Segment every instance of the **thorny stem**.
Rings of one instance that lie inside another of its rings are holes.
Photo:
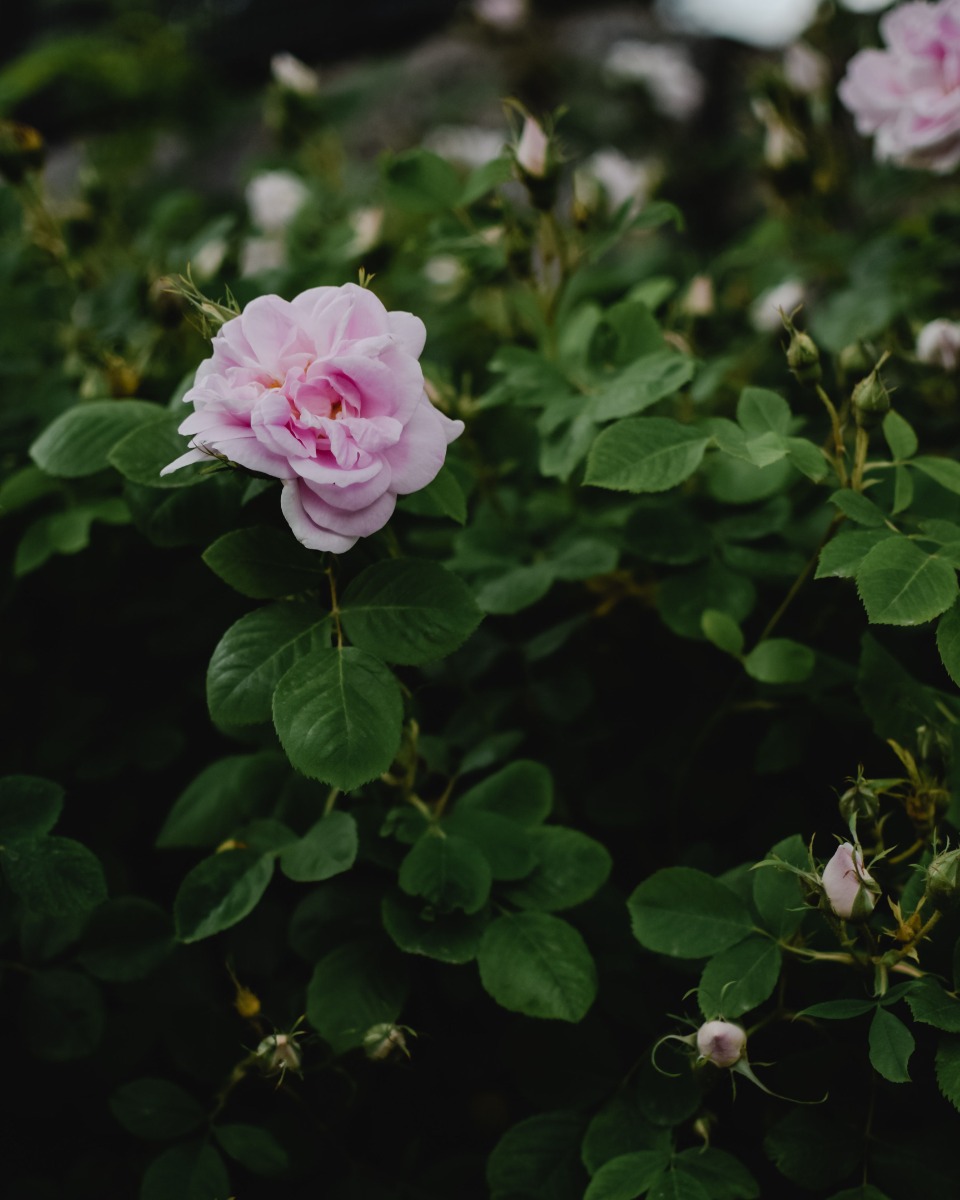
[[[830,418],[833,437],[835,466],[841,487],[846,487],[848,482],[845,461],[846,450],[843,435],[843,429],[837,409],[823,387],[818,383],[816,387],[817,394],[826,408]]]

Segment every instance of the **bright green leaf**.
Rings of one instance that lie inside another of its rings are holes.
[[[723,1018],[729,1020],[737,1017],[757,1007],[772,994],[779,978],[782,956],[779,946],[770,938],[756,934],[747,938],[710,959],[702,974],[698,991],[698,1001],[701,1011],[707,1019]]]
[[[802,682],[810,676],[815,665],[815,654],[809,648],[789,639],[771,638],[759,642],[743,661],[747,674],[760,682],[771,684]]]
[[[906,1001],[915,1020],[931,1025],[941,1030],[952,1033],[960,1033],[960,1000],[949,994],[929,975],[918,986],[907,993]]]
[[[293,766],[304,774],[348,791],[382,774],[390,765],[400,744],[403,704],[398,681],[383,663],[361,649],[349,647],[316,650],[299,658],[277,685],[273,703],[274,720],[279,738]]]
[[[953,604],[958,594],[956,571],[950,563],[934,555],[928,555],[904,536],[881,541],[866,555],[857,572],[857,587],[871,623],[909,626],[922,624],[941,614]]]
[[[279,681],[294,664],[310,651],[330,645],[330,616],[315,603],[290,601],[268,605],[244,616],[228,629],[213,652],[207,674],[207,702],[214,722],[228,725],[258,723],[270,720],[273,693]]]
[[[556,917],[540,912],[501,915],[487,927],[479,948],[478,963],[482,985],[498,1004],[512,1011],[534,1017],[579,1022],[593,1004],[597,987],[596,967],[582,937],[571,925]]]
[[[584,483],[605,488],[635,492],[658,492],[667,490],[686,480],[698,468],[710,439],[700,429],[666,418],[648,417],[623,420],[603,430],[594,443],[588,458]]]
[[[420,664],[441,659],[458,648],[479,624],[482,614],[468,588],[456,575],[434,562],[411,559],[385,559],[368,567],[347,586],[340,600],[341,619],[346,633],[354,645],[386,661],[404,664]]]
[[[898,535],[888,528],[850,531],[838,533],[825,544],[820,552],[815,578],[837,577],[842,578],[853,578],[867,554],[878,542]]]
[[[922,456],[912,460],[911,465],[933,480],[947,490],[956,494],[960,494],[960,463],[952,459],[941,457]]]
[[[31,445],[29,451],[31,457],[47,474],[67,478],[83,477],[107,469],[110,465],[108,454],[112,447],[129,433],[144,424],[154,422],[163,415],[163,410],[155,404],[137,400],[100,400],[79,403],[58,416]]]
[[[669,349],[662,349],[636,359],[619,372],[616,377],[602,384],[589,403],[588,414],[596,421],[604,421],[636,415],[677,391],[693,377],[694,361]]]
[[[748,909],[738,896],[718,880],[696,869],[678,866],[658,870],[635,889],[628,901],[634,934],[642,945],[656,952],[684,958],[700,958],[717,954],[743,940],[753,930],[753,922]]]
[[[178,938],[184,942],[194,942],[215,934],[239,922],[254,909],[265,891],[273,873],[273,857],[250,849],[230,849],[204,859],[187,874],[174,900],[174,918]]]
[[[532,837],[512,819],[495,813],[473,810],[457,805],[456,809],[442,821],[442,831],[463,837],[479,849],[489,864],[494,880],[521,880],[533,871],[538,862]]]
[[[719,649],[735,657],[739,657],[743,650],[744,636],[737,622],[727,613],[714,609],[705,609],[701,616],[701,627],[706,638]]]
[[[355,820],[349,813],[332,811],[313,825],[303,838],[283,849],[279,858],[281,870],[289,878],[297,882],[319,882],[348,870],[354,864],[358,847],[358,834]]]

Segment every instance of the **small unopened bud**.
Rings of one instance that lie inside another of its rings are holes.
[[[817,383],[821,377],[820,352],[810,335],[796,328],[791,318],[781,311],[781,318],[790,338],[786,351],[788,367],[800,382]]]
[[[399,1052],[409,1057],[403,1028],[389,1023],[380,1023],[373,1026],[365,1033],[362,1044],[367,1058],[376,1061],[383,1061],[393,1056],[395,1052]]]
[[[516,161],[522,172],[536,179],[543,179],[547,174],[549,140],[542,127],[533,117],[526,116],[516,151]]]
[[[290,1070],[296,1072],[301,1068],[302,1056],[294,1034],[278,1033],[266,1037],[259,1044],[255,1053],[263,1068],[269,1074]]]
[[[720,1068],[733,1068],[745,1055],[747,1036],[746,1031],[738,1025],[721,1020],[706,1021],[699,1029],[696,1036],[696,1044],[700,1059],[710,1062]]]
[[[715,306],[715,297],[713,283],[709,276],[701,274],[693,278],[682,301],[683,312],[691,316],[707,316],[713,313]]]
[[[874,909],[880,889],[864,866],[861,849],[848,842],[843,842],[823,870],[821,878],[822,895],[830,909],[839,917],[845,920],[865,920]]]
[[[3,119],[0,123],[0,175],[13,184],[21,183],[28,172],[39,170],[44,161],[46,150],[44,140],[40,132],[28,124]]]
[[[852,397],[852,402],[858,423],[867,429],[879,423],[891,407],[890,395],[879,374],[880,367],[889,355],[885,354],[867,376],[854,386]]]
[[[938,908],[950,907],[960,899],[960,849],[945,851],[935,856],[927,868],[926,875],[926,892]]]
[[[858,776],[853,786],[840,797],[839,806],[841,814],[855,837],[858,819],[875,820],[879,810],[879,799],[873,790],[862,776]]]

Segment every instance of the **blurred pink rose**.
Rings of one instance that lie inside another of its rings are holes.
[[[354,284],[312,288],[289,302],[273,294],[256,298],[214,336],[212,357],[202,363],[184,401],[195,405],[179,431],[191,437],[189,451],[162,470],[164,475],[217,451],[242,467],[283,480],[281,508],[297,539],[310,548],[344,553],[359,539],[381,529],[392,515],[397,497],[429,485],[443,465],[447,445],[463,431],[463,423],[443,416],[428,400],[418,359],[426,337],[422,321],[407,312],[388,312],[376,295]]]
[[[524,123],[516,150],[516,161],[523,171],[535,178],[543,178],[547,173],[549,140],[539,123],[533,117],[527,116]]]
[[[960,363],[960,322],[939,318],[928,323],[918,333],[916,344],[916,353],[919,360],[925,363],[938,366],[947,371],[955,371]]]
[[[696,1036],[696,1043],[700,1058],[712,1062],[716,1067],[731,1068],[744,1057],[747,1038],[745,1030],[737,1024],[720,1020],[707,1021],[699,1029]]]
[[[863,50],[853,57],[837,90],[840,98],[854,116],[859,133],[875,136],[875,156],[902,166],[924,168],[944,174],[960,164],[960,0],[941,0],[937,3],[914,2],[903,4],[881,19],[881,28],[888,50]]]
[[[878,890],[873,879],[864,866],[862,852],[850,843],[841,844],[823,870],[821,878],[824,895],[834,913],[843,919],[863,919],[873,911]]]

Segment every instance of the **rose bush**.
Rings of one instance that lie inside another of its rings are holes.
[[[864,50],[853,57],[837,91],[842,101],[854,115],[859,133],[876,136],[875,157],[902,165],[946,173],[960,163],[960,0],[941,0],[937,3],[904,3],[880,20],[887,50]]]
[[[289,302],[276,295],[260,296],[220,329],[213,340],[213,355],[201,365],[183,401],[195,407],[179,429],[191,438],[190,449],[162,470],[164,475],[216,453],[247,469],[283,480],[281,508],[296,537],[308,548],[341,553],[387,524],[398,497],[429,485],[443,465],[447,445],[463,431],[463,422],[451,420],[434,408],[426,394],[418,358],[425,341],[424,323],[408,312],[389,312],[375,295],[356,284],[309,289]]]

